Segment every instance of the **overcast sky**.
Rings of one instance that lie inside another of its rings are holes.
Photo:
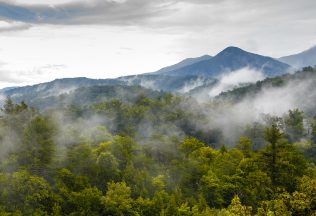
[[[52,80],[56,78],[81,76],[95,78],[110,78],[153,71],[186,58],[200,56],[205,54],[214,55],[226,47],[232,45],[253,52],[274,57],[292,54],[299,52],[316,45],[316,0],[177,0],[0,0],[0,87],[32,84]]]

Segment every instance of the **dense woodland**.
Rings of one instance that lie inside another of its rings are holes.
[[[40,112],[24,103],[15,103],[8,97],[3,107],[0,122],[0,215],[189,215],[218,215],[222,216],[231,215],[316,215],[316,117],[297,109],[290,110],[286,115],[279,117],[267,115],[262,122],[255,122],[239,128],[240,134],[235,143],[225,143],[225,135],[220,129],[197,126],[205,124],[207,113],[203,112],[204,107],[192,108],[187,106],[193,102],[186,98],[166,93],[150,98],[141,93],[130,102],[119,98],[87,105],[71,105],[57,109],[48,109]],[[207,104],[212,108],[219,104]]]

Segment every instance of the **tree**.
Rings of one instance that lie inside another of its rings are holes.
[[[204,144],[195,138],[186,138],[180,145],[180,147],[179,147],[181,151],[185,153],[186,156],[193,152],[194,151],[206,145],[204,145]]]
[[[66,168],[68,168],[75,175],[84,176],[94,183],[98,182],[98,167],[96,162],[97,160],[96,156],[93,151],[92,147],[88,144],[81,144],[73,146],[72,147],[68,149],[67,156],[67,157],[64,164]]]
[[[213,170],[209,170],[208,173],[201,178],[201,189],[204,195],[206,201],[210,207],[221,207],[224,202],[222,195],[222,186],[220,181],[216,175],[211,171]]]
[[[69,201],[68,199],[66,205],[69,206],[73,206],[72,212],[64,212],[68,215],[70,213],[70,215],[82,215],[97,216],[102,214],[103,207],[102,202],[102,192],[98,189],[95,187],[89,187],[77,192],[70,192]]]
[[[124,136],[116,136],[112,144],[109,146],[112,154],[117,158],[120,163],[119,166],[119,167],[122,171],[128,165],[129,165],[134,155],[133,153],[135,152],[136,148],[136,144],[130,137]]]
[[[316,191],[316,176],[315,174],[312,176],[304,176],[299,180],[298,191],[300,196],[298,196],[300,201],[301,199],[302,201],[301,196],[304,200],[304,204],[308,203],[308,205],[305,205],[307,209],[304,209],[304,210],[312,212],[316,212],[316,195],[315,197]],[[314,167],[314,171],[310,171],[312,172],[314,172],[316,171]],[[300,194],[304,194],[305,195],[300,195]],[[300,207],[299,204],[298,202],[298,206]]]
[[[290,196],[288,193],[285,193],[280,195],[275,199],[274,199],[267,201],[262,202],[261,207],[258,209],[257,216],[277,215],[292,215],[292,214],[287,205],[288,200]]]
[[[230,214],[228,215],[237,216],[249,216],[253,215],[251,213],[252,208],[247,206],[242,205],[240,200],[238,196],[237,195],[232,199],[231,203],[227,209]]]
[[[104,213],[107,215],[116,215],[120,216],[127,215],[136,215],[136,213],[133,209],[133,200],[131,197],[131,191],[130,187],[127,186],[125,182],[120,182],[116,183],[112,182],[108,183],[107,192],[105,196],[102,200],[102,202],[104,206]]]
[[[289,141],[292,142],[298,141],[300,139],[304,136],[304,128],[303,121],[304,115],[303,117],[303,112],[298,110],[299,109],[295,109],[293,110],[289,110],[288,118],[287,116],[285,119],[285,123],[286,133],[287,133],[289,137]]]
[[[263,170],[267,172],[272,181],[272,185],[276,187],[282,187],[291,192],[295,190],[297,178],[302,176],[305,173],[307,166],[306,160],[303,158],[302,154],[298,151],[294,145],[288,143],[286,139],[283,138],[283,135],[278,128],[273,124],[272,127],[266,129],[266,140],[268,141],[268,145],[261,153],[259,157]]]
[[[261,123],[256,122],[252,124],[247,126],[245,132],[245,136],[249,138],[251,140],[252,144],[252,150],[257,150],[262,149],[265,145],[264,135],[265,129],[264,125]]]
[[[15,108],[15,106],[11,98],[9,97],[7,97],[3,106],[2,111],[6,114],[12,114],[14,112]]]
[[[277,173],[277,167],[276,163],[277,163],[278,143],[283,136],[283,135],[280,131],[274,123],[271,128],[267,128],[265,132],[265,138],[268,142],[269,144],[264,153],[263,151],[265,162],[267,166],[266,167],[271,178],[273,185],[277,184],[276,183]]]
[[[51,123],[46,119],[41,116],[37,116],[32,119],[24,130],[23,135],[23,139],[21,144],[18,149],[17,156],[18,163],[21,167],[25,167],[31,172],[35,174],[40,175],[44,174],[45,169],[47,169],[53,160],[53,158],[56,148],[53,138],[55,130]]]
[[[23,111],[23,110],[27,110],[28,108],[28,107],[23,100],[20,104],[14,104],[14,103],[10,97],[7,97],[4,104],[2,109],[1,109],[4,113],[8,115],[13,114],[17,114]]]
[[[316,116],[314,116],[311,121],[311,126],[310,124],[311,128],[311,138],[314,144],[316,144]]]
[[[109,152],[102,152],[98,157],[96,163],[98,167],[98,175],[99,183],[98,183],[100,186],[112,180],[112,181],[117,180],[120,172],[119,168],[119,163],[117,159]]]
[[[272,193],[271,184],[271,180],[267,173],[260,170],[260,164],[253,158],[244,158],[239,164],[237,172],[234,179],[235,183],[238,187],[237,193],[242,201],[246,204],[251,206],[256,210],[260,202],[269,199]]]
[[[18,209],[24,215],[48,215],[52,214],[57,211],[59,207],[57,199],[47,181],[46,181],[41,177],[33,176],[28,173],[29,172],[22,171],[9,174],[0,174],[0,206],[4,206],[5,210],[9,212],[16,212]]]
[[[252,145],[251,141],[248,137],[242,136],[241,136],[239,140],[239,144],[238,142],[236,146],[240,151],[242,151],[245,157],[250,157],[251,151],[251,145]]]

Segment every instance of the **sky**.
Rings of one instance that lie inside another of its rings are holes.
[[[28,85],[65,77],[111,78],[128,75],[155,71],[165,66],[173,64],[185,58],[202,56],[206,54],[215,55],[228,46],[237,46],[245,50],[268,56],[277,57],[297,53],[316,45],[316,0],[310,0],[195,0],[0,0],[0,87]]]

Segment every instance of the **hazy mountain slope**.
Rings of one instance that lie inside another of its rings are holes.
[[[148,89],[143,88],[139,86],[112,85],[111,85],[97,85],[93,86],[80,87],[72,91],[67,92],[57,95],[43,96],[40,94],[30,94],[26,93],[22,94],[19,97],[12,95],[9,96],[16,102],[24,101],[29,105],[36,108],[41,110],[46,109],[51,109],[55,108],[66,107],[70,105],[87,105],[117,98],[123,101],[127,102],[136,100],[141,94],[150,98],[159,96],[162,93]]]
[[[82,77],[77,78],[69,78],[57,79],[53,81],[29,86],[18,87],[14,88],[9,88],[3,91],[3,93],[9,96],[16,98],[23,98],[34,95],[35,96],[39,96],[43,97],[54,96],[69,92],[81,87],[100,85],[114,85],[123,84],[121,81],[113,79],[90,79]]]
[[[156,90],[170,91],[177,93],[186,93],[193,91],[197,94],[203,91],[203,95],[207,95],[207,91],[214,86],[217,80],[221,78],[224,74],[246,68],[253,71],[262,71],[263,76],[272,77],[287,73],[292,68],[288,65],[277,61],[272,58],[250,53],[236,47],[228,47],[214,57],[204,56],[197,58],[187,59],[175,65],[165,68],[153,73],[123,77],[118,79],[125,82],[129,85],[138,85]]]
[[[119,80],[109,79],[91,79],[85,78],[79,77],[81,78],[71,78],[57,79],[53,81],[30,86],[17,87],[13,88],[8,88],[2,89],[1,93],[4,98],[8,96],[15,101],[24,101],[31,105],[38,107],[46,104],[52,104],[53,102],[52,98],[71,93],[77,89],[82,87],[97,86],[105,86],[103,85],[112,86],[120,85],[125,84]],[[48,100],[52,100],[51,102]]]
[[[155,72],[157,74],[165,73],[170,71],[177,70],[184,67],[194,64],[198,62],[199,62],[211,59],[212,57],[208,55],[204,55],[196,58],[189,58],[185,59],[178,63],[170,66],[165,67]]]
[[[132,98],[128,89],[135,94],[141,93],[150,94],[155,91],[159,91],[179,93],[185,93],[199,86],[215,83],[215,79],[204,78],[200,78],[196,76],[174,77],[162,75],[153,75],[149,74],[147,75],[139,75],[123,77],[116,79],[99,79],[77,78],[72,78],[58,79],[50,82],[29,86],[10,88],[5,88],[0,91],[3,99],[8,96],[15,101],[19,102],[23,100],[29,104],[38,108],[42,108],[56,104],[60,105],[64,103],[69,104],[81,101],[80,103],[88,103],[97,98],[99,99],[102,97],[108,98],[112,91],[117,92],[120,88],[123,93],[121,96],[128,95]],[[82,90],[83,91],[82,96],[78,96]],[[68,101],[62,99],[66,96]],[[147,91],[143,89],[147,87]]]
[[[280,61],[288,64],[296,68],[300,68],[310,66],[315,66],[316,64],[316,46],[313,47],[300,53],[292,55],[282,57],[278,59]]]
[[[153,74],[147,74],[145,75],[140,75],[130,76],[119,78],[119,80],[124,82],[128,85],[138,85],[147,88],[155,90],[163,91],[167,91],[177,93],[185,93],[197,87],[216,82],[215,81],[215,79],[196,76],[197,75],[190,75],[178,77],[174,76],[163,75]]]
[[[310,67],[295,73],[267,79],[242,87],[234,89],[230,91],[224,92],[215,98],[215,100],[238,104],[239,103],[245,103],[246,106],[254,105],[256,110],[262,110],[262,112],[271,113],[279,113],[286,112],[288,108],[298,108],[311,115],[316,115],[315,107],[316,95],[316,68]]]
[[[258,70],[262,71],[266,76],[275,76],[287,73],[290,68],[290,66],[284,63],[278,61],[270,57],[263,56],[247,52],[239,48],[235,47],[228,47],[222,51],[212,58],[207,60],[201,61],[182,68],[171,71],[165,72],[159,74],[163,74],[173,76],[183,76],[192,75],[210,77],[216,77],[228,71],[232,71],[247,67]]]
[[[2,93],[6,92],[10,90],[12,90],[19,87],[6,87],[2,89],[0,89],[0,93]]]

